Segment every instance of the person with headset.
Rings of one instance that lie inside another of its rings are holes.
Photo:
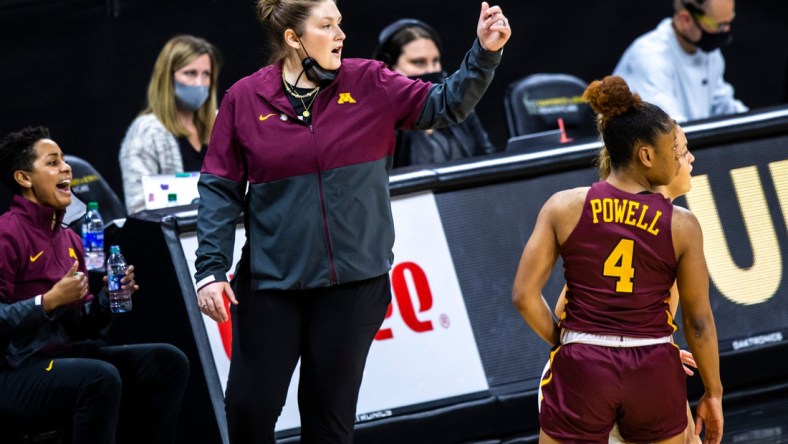
[[[405,18],[396,21],[385,27],[380,33],[378,39],[378,46],[372,58],[384,62],[387,67],[412,79],[418,79],[435,84],[443,83],[447,78],[441,64],[441,39],[433,27],[423,21],[411,18]],[[473,110],[465,120],[456,124],[440,128],[415,131],[399,130],[396,134],[396,146],[394,154],[394,167],[441,162],[492,153],[496,151],[481,123],[477,114]]]
[[[474,42],[459,70],[440,84],[423,83],[397,74],[378,61],[341,58],[345,39],[340,13],[334,0],[258,0],[256,10],[272,45],[270,64],[231,86],[222,99],[198,184],[200,199],[197,224],[198,244],[195,275],[198,305],[203,313],[220,323],[229,319],[224,299],[229,299],[233,325],[232,354],[225,402],[230,443],[274,443],[275,424],[285,402],[292,374],[300,358],[298,401],[301,420],[301,442],[352,443],[356,405],[368,351],[389,307],[391,295],[388,273],[392,264],[394,235],[388,175],[391,168],[396,128],[425,129],[457,123],[469,114],[490,83],[512,30],[500,7],[482,2]],[[246,239],[231,287],[228,281],[238,215],[243,210]]]

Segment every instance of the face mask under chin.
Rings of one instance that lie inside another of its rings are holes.
[[[318,86],[323,88],[330,84],[336,77],[339,70],[327,70],[321,67],[317,61],[308,56],[302,60],[302,67],[307,78]]]
[[[339,69],[335,70],[328,70],[323,68],[315,59],[310,56],[302,43],[301,49],[302,48],[306,57],[301,60],[303,71],[307,78],[321,88],[328,86],[337,76]]]

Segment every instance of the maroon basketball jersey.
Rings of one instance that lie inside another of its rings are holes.
[[[676,329],[668,304],[670,289],[675,280],[677,264],[672,240],[671,223],[673,208],[671,202],[660,194],[633,194],[617,189],[603,180],[592,185],[587,194],[580,221],[560,249],[564,264],[564,276],[568,287],[566,308],[559,325],[563,328],[588,333],[637,337],[662,337],[672,334]]]

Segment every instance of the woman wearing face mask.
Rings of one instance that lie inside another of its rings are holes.
[[[130,214],[143,210],[145,205],[141,178],[146,175],[164,174],[200,170],[212,129],[217,108],[216,92],[219,69],[219,54],[217,49],[204,39],[188,35],[180,35],[169,40],[162,49],[156,61],[147,93],[147,107],[131,124],[122,143],[119,158],[122,175],[126,207]]]
[[[224,297],[230,300],[233,325],[232,355],[225,401],[231,443],[274,443],[274,431],[296,363],[301,360],[298,401],[301,418],[301,442],[351,443],[353,439],[356,404],[368,350],[386,314],[391,298],[388,274],[392,264],[393,227],[388,180],[397,128],[424,129],[455,123],[469,114],[491,81],[511,31],[500,7],[482,3],[475,36],[461,68],[442,85],[419,82],[393,72],[377,61],[341,58],[346,36],[341,27],[342,17],[334,0],[258,0],[257,11],[273,49],[269,65],[234,84],[224,95],[199,181],[200,200],[197,227],[199,245],[196,260],[197,302],[202,312],[219,322],[228,320]],[[244,211],[246,239],[231,287],[228,282],[237,216]]]
[[[440,58],[441,52],[440,36],[430,25],[417,19],[405,18],[397,21],[389,25],[381,31],[373,58],[383,62],[391,69],[412,79],[417,79],[437,84],[444,82],[446,76],[442,69]],[[476,113],[472,111],[465,120],[456,124],[441,128],[418,131],[397,131],[396,146],[394,156],[394,167],[441,162],[496,152]]]

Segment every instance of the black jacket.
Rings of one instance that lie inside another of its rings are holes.
[[[446,162],[450,160],[461,159],[492,153],[497,150],[492,144],[476,113],[472,112],[464,121],[447,127],[424,131],[411,131],[403,130],[397,131],[396,149],[394,155],[394,168],[413,165]]]

